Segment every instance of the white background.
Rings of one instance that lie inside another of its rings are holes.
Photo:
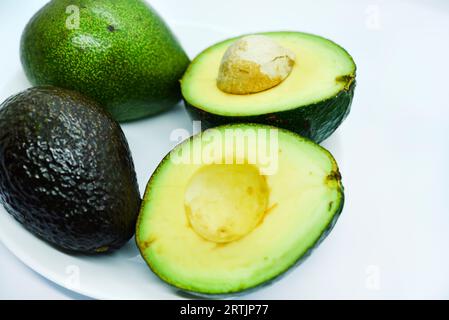
[[[332,39],[344,46],[353,56],[358,66],[356,94],[351,115],[332,138],[325,142],[339,163],[346,192],[345,209],[334,231],[306,263],[276,284],[246,297],[277,299],[302,298],[449,298],[449,173],[449,2],[444,0],[420,1],[381,0],[313,1],[188,0],[182,1],[155,0],[150,1],[173,28],[191,57],[214,42],[227,37],[249,32],[290,29],[316,33]],[[0,5],[0,101],[28,86],[20,66],[18,45],[21,32],[29,19],[45,1],[33,0],[1,0]],[[163,115],[124,127],[134,155],[141,190],[162,156],[173,146],[168,137],[171,129],[190,126],[183,109],[179,107]],[[53,284],[24,265],[0,243],[0,298],[19,298],[68,299],[84,297]],[[32,237],[27,238],[5,217],[6,213],[0,210],[4,225],[0,225],[0,237],[7,238],[10,246],[22,250],[12,250],[23,258],[42,247]],[[96,284],[93,275],[83,291],[101,292],[100,297],[132,297],[126,291],[119,294]],[[148,298],[166,297],[172,294],[158,288]],[[37,260],[33,267],[44,271],[43,261]]]

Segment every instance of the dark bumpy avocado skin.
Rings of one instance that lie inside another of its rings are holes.
[[[130,121],[157,113],[169,108],[181,100],[179,80],[189,63],[189,59],[172,33],[157,13],[142,0],[53,0],[40,10],[27,25],[22,37],[21,46],[21,58],[24,69],[28,78],[33,85],[52,85],[78,91],[89,96],[104,105],[117,121]],[[76,10],[79,10],[79,25],[76,24]]]
[[[118,248],[128,241],[133,235],[140,204],[140,197],[134,167],[126,139],[118,124],[95,102],[75,92],[51,87],[32,88],[10,98],[1,105],[0,114],[0,201],[11,215],[33,233],[59,248],[71,251],[86,253],[98,253]]]
[[[210,128],[226,124],[239,123],[255,123],[271,125],[292,131],[319,143],[326,139],[336,130],[349,114],[356,84],[355,80],[351,77],[348,81],[348,86],[334,97],[318,103],[290,110],[280,112],[250,116],[224,116],[210,113],[192,105],[186,100],[184,100],[187,111],[192,119],[201,121],[204,129]]]

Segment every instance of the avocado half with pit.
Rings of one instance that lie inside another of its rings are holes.
[[[137,225],[136,240],[143,257],[153,272],[167,283],[182,290],[201,296],[222,296],[253,289],[271,281],[302,261],[328,234],[336,222],[343,208],[344,195],[338,166],[331,154],[320,146],[309,140],[289,131],[259,124],[235,124],[210,129],[178,145],[159,165],[147,186]]]
[[[187,111],[193,119],[202,121],[203,127],[208,128],[231,123],[259,123],[277,126],[296,132],[317,142],[321,142],[332,134],[339,126],[349,113],[355,87],[356,67],[354,61],[347,51],[332,41],[315,35],[297,32],[272,32],[259,34],[272,40],[280,46],[290,51],[295,58],[291,72],[281,83],[266,90],[249,94],[233,94],[221,90],[217,84],[221,64],[227,50],[242,37],[230,39],[219,43],[205,50],[194,59],[182,79],[181,86]],[[239,71],[249,73],[243,63]],[[255,52],[265,52],[266,48],[255,48]]]

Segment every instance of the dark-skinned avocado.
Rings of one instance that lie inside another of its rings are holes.
[[[140,197],[133,163],[126,139],[119,125],[98,103],[76,92],[53,87],[37,87],[29,89],[6,100],[0,107],[0,201],[11,215],[33,234],[47,241],[56,247],[65,251],[92,254],[115,250],[122,246],[133,236],[140,203]]]
[[[270,283],[301,262],[323,241],[335,224],[343,208],[344,194],[338,166],[331,154],[319,145],[290,131],[260,124],[233,124],[210,129],[181,143],[162,161],[148,183],[137,224],[136,241],[143,257],[153,272],[168,284],[191,294],[208,297],[221,297],[249,291]]]
[[[189,63],[189,59],[178,41],[160,16],[144,0],[52,0],[33,16],[23,32],[21,43],[21,58],[23,67],[28,78],[33,85],[51,85],[78,91],[94,99],[102,105],[119,121],[129,121],[152,115],[168,109],[181,100],[179,81]]]
[[[201,53],[194,59],[182,79],[182,92],[187,110],[193,119],[202,121],[203,127],[208,128],[230,123],[258,123],[272,125],[290,130],[319,143],[331,135],[349,114],[355,88],[356,66],[351,56],[342,47],[327,39],[311,34],[296,32],[270,32],[257,35],[270,39],[290,52],[295,62],[289,75],[278,84],[259,92],[244,94],[233,94],[220,89],[217,80],[223,67],[222,62],[229,54],[228,49],[244,36],[227,40],[212,46]],[[243,60],[237,70],[253,84],[258,84],[257,80],[248,76],[252,71],[251,64]],[[286,56],[277,54],[267,62],[280,61]],[[242,53],[242,59],[256,59],[251,54]],[[263,54],[268,50],[262,46],[255,51]],[[267,73],[271,72],[268,63]],[[259,60],[266,58],[262,55]]]

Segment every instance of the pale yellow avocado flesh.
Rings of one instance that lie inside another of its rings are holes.
[[[248,116],[289,110],[319,102],[335,97],[340,91],[344,90],[348,83],[345,79],[355,77],[356,66],[352,58],[344,49],[333,42],[324,38],[309,34],[297,32],[274,32],[262,34],[273,39],[280,45],[292,51],[296,55],[295,64],[289,76],[278,85],[268,90],[247,95],[236,95],[223,92],[217,86],[217,80],[220,64],[223,56],[227,49],[236,39],[227,40],[211,47],[204,51],[195,58],[186,72],[181,82],[183,96],[191,105],[210,113],[227,116]]]
[[[252,288],[276,277],[293,265],[317,242],[341,210],[343,203],[343,193],[337,166],[332,156],[321,147],[293,133],[264,126],[240,124],[209,130],[200,136],[196,136],[179,145],[159,166],[148,184],[138,222],[136,238],[143,257],[154,272],[169,284],[188,291],[206,294],[227,294]],[[238,135],[245,135],[246,130],[256,129],[277,130],[277,145],[272,154],[277,170],[271,170],[267,176],[266,162],[250,163],[248,159],[240,159],[240,164],[224,164],[224,159],[238,158],[236,148],[214,153],[215,164],[192,161],[181,161],[173,156],[190,152],[190,160],[194,159],[200,147],[208,148],[208,154],[221,148],[222,144],[210,138],[228,130]]]

